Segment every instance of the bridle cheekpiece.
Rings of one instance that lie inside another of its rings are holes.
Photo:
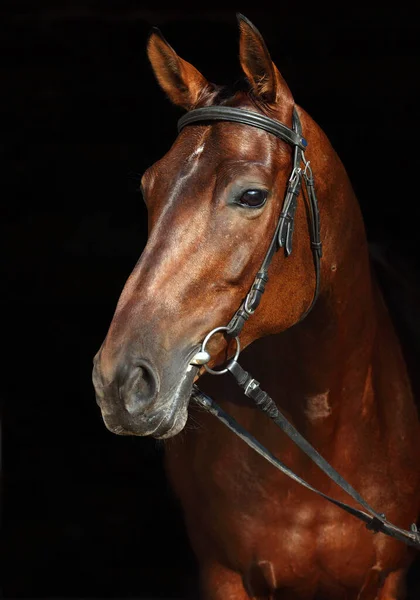
[[[291,255],[294,227],[294,219],[303,176],[306,187],[310,208],[310,227],[311,247],[314,259],[316,279],[314,295],[311,303],[300,319],[305,318],[313,308],[319,293],[320,279],[320,259],[322,255],[322,246],[320,238],[320,223],[318,206],[310,163],[306,161],[304,153],[308,144],[302,133],[302,129],[298,113],[294,106],[292,118],[293,129],[280,122],[261,114],[244,109],[222,106],[212,106],[192,110],[178,120],[178,132],[188,125],[199,123],[210,123],[216,121],[226,121],[238,123],[261,129],[277,137],[290,145],[294,148],[292,171],[288,181],[282,210],[272,239],[262,264],[247,295],[227,326],[226,334],[235,337],[239,335],[245,323],[255,311],[259,304],[266,285],[268,281],[268,270],[276,250],[283,246],[286,257]],[[303,171],[301,165],[303,161],[304,167]]]

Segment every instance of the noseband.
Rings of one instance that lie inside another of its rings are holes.
[[[363,511],[331,497],[316,489],[296,474],[266,449],[208,396],[194,384],[191,398],[216,417],[252,448],[283,473],[311,491],[364,522],[367,528],[375,532],[380,532],[420,549],[420,535],[414,522],[410,531],[399,528],[388,521],[383,513],[376,512],[362,497],[317,451],[295,428],[279,410],[270,396],[260,388],[260,384],[236,362],[240,353],[239,335],[245,323],[258,307],[268,279],[268,268],[277,249],[283,248],[287,258],[292,252],[292,245],[295,214],[303,176],[310,208],[310,239],[314,262],[316,278],[314,295],[310,305],[299,319],[304,319],[312,309],[319,294],[320,280],[320,260],[322,253],[319,213],[312,172],[304,153],[307,146],[296,109],[293,109],[292,129],[281,123],[258,113],[236,108],[217,106],[191,110],[178,121],[178,131],[194,123],[208,123],[214,121],[226,121],[239,123],[265,130],[294,147],[293,166],[288,182],[282,209],[274,234],[261,266],[247,295],[227,326],[217,327],[207,334],[198,353],[190,363],[197,366],[203,365],[209,373],[219,375],[231,373],[248,398],[252,400],[327,476],[368,512]],[[209,368],[206,363],[210,360],[210,355],[206,350],[206,344],[213,335],[222,331],[230,337],[235,337],[237,346],[235,355],[223,369],[218,371]]]
[[[308,143],[302,135],[302,129],[298,114],[294,107],[292,119],[293,129],[275,120],[260,114],[242,109],[220,106],[197,108],[185,114],[178,122],[178,129],[179,133],[185,126],[195,123],[207,123],[213,121],[226,121],[239,123],[262,129],[286,142],[294,148],[293,165],[292,171],[288,181],[282,210],[272,239],[262,264],[247,295],[227,326],[226,334],[235,337],[239,335],[245,323],[258,307],[268,279],[268,270],[276,250],[283,247],[287,257],[291,254],[294,228],[294,219],[303,176],[305,184],[310,207],[310,236],[316,276],[315,290],[311,304],[301,317],[300,320],[306,317],[312,309],[319,294],[320,278],[320,259],[322,255],[322,247],[320,239],[320,225],[318,205],[314,187],[314,182],[310,164],[305,158],[304,152]],[[303,161],[304,167],[303,171],[301,165]]]

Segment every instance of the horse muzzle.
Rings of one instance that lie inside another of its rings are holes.
[[[188,414],[187,410],[193,382],[198,370],[197,366],[177,370],[177,376],[173,377],[173,368],[168,370],[172,375],[172,383],[167,377],[161,378],[150,362],[143,360],[137,360],[135,365],[122,367],[116,375],[110,382],[106,382],[101,367],[99,352],[95,358],[92,378],[96,394],[96,401],[101,410],[104,422],[109,431],[118,435],[152,436],[159,439],[169,438],[180,432],[186,424]]]

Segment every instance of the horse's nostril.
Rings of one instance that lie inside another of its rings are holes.
[[[137,381],[137,392],[140,396],[146,399],[152,397],[156,394],[157,388],[157,384],[156,379],[151,369],[143,366],[138,369],[139,373]]]
[[[153,368],[149,365],[142,363],[141,366],[135,367],[120,392],[127,411],[131,413],[138,411],[147,404],[153,401],[157,394],[159,385],[158,381],[158,377]]]

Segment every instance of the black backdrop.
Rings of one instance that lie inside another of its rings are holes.
[[[152,440],[116,437],[106,431],[95,403],[90,377],[91,361],[104,336],[123,285],[146,242],[146,213],[138,191],[139,175],[168,149],[176,134],[176,121],[181,113],[168,102],[156,84],[146,58],[145,45],[150,26],[157,25],[181,56],[194,63],[211,81],[230,83],[240,75],[237,54],[238,35],[234,9],[242,10],[262,31],[273,57],[291,87],[297,102],[307,109],[327,133],[345,163],[361,203],[370,240],[398,250],[403,264],[419,270],[417,204],[418,200],[419,62],[417,15],[407,6],[351,8],[348,4],[335,9],[317,6],[297,11],[295,3],[283,3],[280,8],[242,5],[204,10],[145,7],[139,2],[17,2],[2,7],[1,39],[3,136],[5,140],[2,180],[2,290],[3,336],[2,437],[3,441],[2,592],[5,597],[71,596],[76,597],[195,597],[195,563],[184,533],[181,513],[166,484],[162,468],[162,448]],[[419,598],[415,568],[411,575],[411,598]]]

